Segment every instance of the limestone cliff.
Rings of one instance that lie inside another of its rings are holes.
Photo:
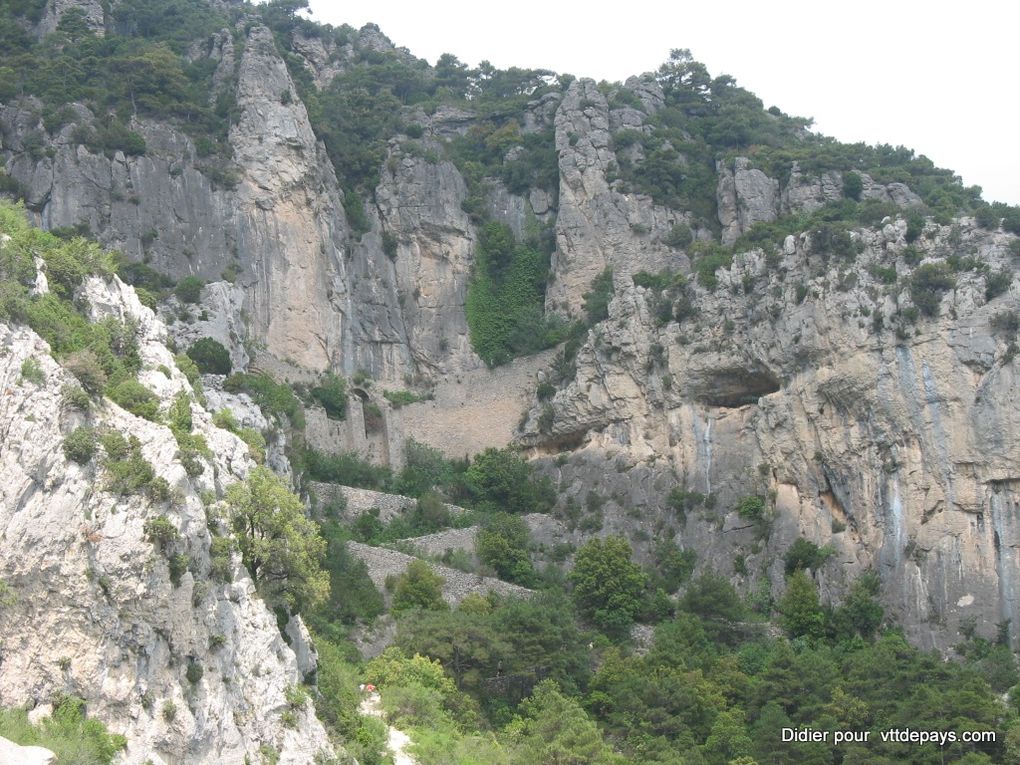
[[[767,578],[775,596],[783,590],[783,554],[799,535],[836,550],[815,575],[826,597],[838,600],[853,577],[873,567],[883,578],[885,601],[916,642],[946,648],[971,616],[981,624],[1020,623],[1014,521],[1017,481],[1015,237],[985,221],[923,207],[939,199],[909,174],[830,157],[795,120],[760,108],[728,123],[713,109],[740,95],[723,79],[712,99],[666,72],[607,86],[567,77],[531,80],[483,109],[477,97],[486,77],[467,85],[458,101],[433,88],[428,99],[394,105],[399,118],[381,139],[380,162],[359,206],[322,141],[315,100],[356,68],[385,62],[435,86],[438,72],[393,46],[376,27],[321,34],[267,27],[253,11],[237,9],[233,23],[188,48],[189,61],[214,70],[211,98],[235,103],[221,156],[209,158],[179,122],[130,116],[130,128],[144,137],[145,154],[91,150],[75,131],[104,117],[77,103],[67,125],[48,123],[31,93],[0,104],[0,157],[38,223],[49,229],[85,224],[102,242],[175,278],[193,274],[207,281],[195,318],[170,298],[159,308],[180,347],[210,335],[228,347],[235,367],[266,370],[283,379],[310,380],[325,370],[375,381],[357,388],[348,420],[338,424],[316,410],[308,417],[307,439],[322,451],[357,450],[395,465],[409,436],[457,456],[516,441],[530,452],[563,490],[560,512],[594,492],[604,500],[598,519],[564,533],[577,543],[591,533],[624,532],[646,558],[658,539],[672,539],[748,590]],[[545,314],[583,320],[585,298],[597,276],[611,269],[615,293],[604,321],[589,321],[573,360],[564,348],[547,350],[490,370],[473,351],[465,305],[483,221],[505,222],[519,241],[547,226],[555,241],[545,285]],[[814,219],[780,244],[727,249],[768,225],[833,209],[853,198],[881,214],[834,228]],[[537,136],[553,136],[554,181],[511,183],[503,173]],[[34,34],[49,34],[69,6],[81,8],[88,27],[113,32],[100,2],[50,0]],[[928,267],[953,278],[920,311],[912,293]],[[767,499],[769,529],[739,516],[734,507],[749,494]],[[383,400],[380,389],[409,388],[432,397],[397,409]],[[459,140],[478,136],[489,165],[458,155]],[[678,487],[692,493],[684,518],[666,499]],[[370,433],[365,414],[377,406],[384,426]],[[535,400],[540,382],[557,390],[549,400]],[[669,272],[670,286],[647,286],[658,272]],[[850,195],[851,166],[860,184]]]
[[[807,234],[788,238],[778,264],[751,250],[718,272],[718,287],[689,286],[700,312],[679,322],[655,320],[656,291],[631,285],[617,292],[607,320],[592,330],[577,357],[576,373],[547,405],[535,405],[521,441],[539,451],[577,450],[565,464],[547,467],[567,493],[581,500],[592,487],[610,499],[605,511],[607,529],[624,531],[636,539],[658,538],[665,528],[709,565],[727,572],[736,556],[746,557],[749,578],[766,574],[778,591],[783,581],[782,553],[800,535],[837,553],[817,572],[824,591],[835,599],[848,581],[869,567],[882,575],[887,601],[915,641],[944,648],[954,642],[961,621],[975,619],[990,634],[997,622],[1017,623],[1020,611],[1016,590],[1018,544],[1014,515],[1020,455],[1014,433],[1017,425],[1016,329],[1002,318],[1015,316],[1020,303],[1008,235],[982,230],[967,218],[951,226],[929,226],[915,246],[906,245],[904,220],[891,220],[880,230],[855,232],[861,251],[853,262],[837,262]],[[881,266],[892,268],[905,279],[963,249],[1010,278],[1006,293],[986,299],[987,274],[964,270],[940,298],[936,315],[910,323],[910,290],[879,279]],[[739,498],[749,495],[769,496],[776,516],[768,538],[735,512]],[[675,485],[713,498],[715,506],[680,516],[664,502],[667,490]],[[641,508],[638,524],[624,511]],[[551,420],[539,428],[542,412],[550,411]],[[914,267],[903,256],[922,259]]]
[[[208,504],[224,486],[243,477],[254,464],[240,439],[212,425],[210,414],[194,400],[191,405],[195,432],[206,438],[213,456],[201,459],[201,474],[189,476],[180,459],[177,442],[167,427],[135,416],[106,400],[86,413],[68,403],[67,394],[78,382],[51,358],[47,344],[28,328],[0,324],[0,421],[3,431],[0,452],[0,525],[5,529],[0,546],[0,577],[15,595],[0,624],[3,670],[0,674],[0,706],[41,705],[63,692],[84,697],[90,714],[129,738],[121,763],[241,763],[273,750],[283,763],[309,763],[319,751],[332,752],[329,742],[309,703],[298,711],[291,728],[284,724],[285,689],[304,680],[295,657],[236,555],[229,565],[233,580],[227,584],[210,575],[210,524],[215,524],[216,506]],[[96,318],[109,316],[137,322],[143,383],[157,393],[164,409],[179,391],[191,395],[191,387],[165,346],[166,328],[122,283],[92,277],[82,292]],[[165,498],[111,493],[101,452],[83,465],[68,459],[61,445],[72,430],[86,424],[98,432],[113,431],[139,440],[142,455],[167,483]],[[171,572],[171,561],[147,536],[145,523],[161,515],[168,519],[181,536],[174,549],[187,568]],[[23,365],[32,359],[40,374],[24,376]]]

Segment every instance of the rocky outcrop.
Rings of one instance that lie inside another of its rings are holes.
[[[607,320],[593,330],[578,355],[576,377],[551,400],[552,423],[537,429],[543,407],[534,407],[521,442],[555,453],[566,440],[583,449],[547,470],[580,504],[589,490],[613,499],[603,509],[607,530],[624,531],[641,547],[665,533],[696,552],[703,563],[728,573],[734,556],[745,556],[748,587],[755,576],[770,576],[775,593],[783,587],[782,553],[800,535],[836,551],[817,575],[824,595],[837,600],[849,581],[869,567],[879,572],[891,613],[919,644],[946,648],[956,640],[960,624],[972,618],[988,626],[1020,618],[1020,601],[1015,593],[1018,538],[1012,512],[1019,500],[1020,452],[1010,434],[1020,423],[1010,402],[1018,395],[1014,329],[1000,318],[1020,308],[1015,282],[1004,295],[985,300],[986,274],[962,270],[942,297],[937,316],[910,322],[910,252],[934,263],[960,251],[971,252],[990,269],[1016,273],[1006,235],[982,231],[966,218],[951,227],[931,226],[908,252],[903,219],[853,234],[864,251],[853,264],[837,261],[804,236],[787,238],[778,263],[770,264],[760,251],[737,256],[731,268],[718,270],[718,289],[696,288],[700,316],[658,327],[648,306],[659,298],[636,286],[618,293]],[[770,497],[775,515],[768,531],[734,512],[740,497]],[[712,498],[708,503],[693,496],[680,514],[663,496],[674,485]],[[879,277],[878,267],[895,266],[899,284],[887,285]]]
[[[236,556],[231,563],[233,581],[224,583],[210,576],[210,509],[205,504],[254,465],[242,441],[212,425],[210,413],[192,401],[195,432],[205,437],[213,457],[201,459],[202,474],[189,477],[179,458],[177,441],[166,426],[138,418],[106,400],[85,413],[66,404],[64,390],[78,383],[50,358],[48,345],[27,328],[0,325],[0,384],[5,392],[0,404],[3,438],[0,447],[0,529],[0,576],[14,596],[0,625],[4,670],[0,678],[0,706],[40,704],[62,692],[85,698],[89,713],[129,739],[120,761],[126,763],[237,763],[270,750],[279,753],[281,763],[303,764],[332,748],[310,705],[299,711],[295,728],[282,722],[287,687],[303,681],[296,660]],[[130,319],[137,323],[143,382],[167,406],[174,395],[191,389],[165,346],[166,328],[122,283],[91,278],[82,293],[95,316]],[[110,494],[101,452],[84,465],[68,460],[61,446],[67,433],[83,424],[139,439],[142,455],[168,485],[160,497]],[[147,538],[145,524],[164,515],[181,535],[172,552],[184,556],[172,578],[168,557]],[[20,372],[27,359],[34,359],[42,374],[27,380]]]
[[[236,162],[244,172],[235,197],[238,245],[255,277],[249,282],[250,336],[264,344],[263,365],[289,376],[340,367],[343,341],[348,333],[344,318],[351,315],[343,254],[347,228],[338,183],[325,151],[314,136],[303,104],[298,99],[282,97],[295,89],[268,29],[257,25],[249,32],[238,75],[238,106],[242,113],[230,134]]]
[[[351,272],[352,293],[359,309],[353,332],[354,353],[347,363],[351,370],[366,369],[378,379],[396,382],[421,374],[429,378],[482,366],[469,344],[464,306],[473,255],[474,229],[461,206],[467,195],[466,184],[452,163],[414,155],[399,141],[394,141],[376,195],[373,230],[364,235],[355,249]]]
[[[755,167],[748,158],[738,157],[730,161],[718,163],[717,202],[718,217],[722,228],[722,244],[731,245],[757,222],[772,222],[782,215],[814,212],[826,204],[844,199],[842,173],[832,170],[813,177],[801,172],[798,162],[793,162],[789,178],[783,183]],[[862,182],[860,199],[891,203],[903,209],[922,205],[922,200],[903,183],[895,182],[885,185],[875,182],[867,173],[858,173]]]
[[[686,260],[686,256],[664,245],[661,240],[676,223],[689,223],[688,215],[655,205],[650,198],[635,194],[624,194],[614,190],[607,177],[618,161],[610,146],[609,109],[606,99],[592,80],[578,80],[569,86],[557,110],[555,119],[556,147],[559,154],[560,183],[556,233],[557,250],[552,258],[552,273],[546,295],[546,310],[575,316],[580,313],[584,294],[603,270],[611,267],[617,286],[629,285],[631,275],[639,271],[656,272],[668,267],[679,268]]]
[[[36,36],[41,38],[56,31],[65,14],[69,11],[78,13],[86,28],[101,36],[105,29],[106,20],[103,3],[99,0],[46,0],[41,19],[35,29]]]
[[[34,746],[20,746],[0,736],[0,764],[7,765],[53,765],[56,761],[56,755],[51,751],[42,747]]]

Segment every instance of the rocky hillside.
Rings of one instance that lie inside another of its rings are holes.
[[[0,85],[0,190],[23,202],[33,222],[62,236],[86,235],[124,254],[117,271],[153,310],[115,279],[89,281],[84,293],[94,310],[134,316],[144,331],[142,379],[166,406],[188,385],[161,342],[169,337],[183,351],[210,337],[230,360],[212,380],[210,396],[225,396],[222,374],[242,370],[304,394],[303,428],[290,410],[270,436],[269,462],[282,473],[321,454],[349,454],[400,469],[409,438],[457,458],[514,443],[557,488],[557,543],[579,545],[592,536],[624,534],[647,563],[663,539],[697,555],[698,571],[718,570],[744,591],[779,599],[797,548],[824,599],[837,604],[865,571],[880,575],[882,601],[915,644],[946,650],[974,626],[990,640],[1000,628],[1016,649],[1020,622],[1018,376],[1020,210],[984,202],[977,190],[904,148],[837,144],[678,51],[657,71],[612,84],[541,71],[470,68],[448,55],[432,66],[392,44],[377,28],[323,27],[296,14],[292,3],[180,2],[171,20],[157,3],[45,0],[3,10],[6,78]],[[116,704],[139,748],[158,745],[187,761],[225,761],[253,740],[298,753],[323,743],[314,718],[283,731],[272,713],[296,671],[294,659],[240,571],[232,586],[198,588],[211,544],[200,497],[245,474],[251,464],[240,441],[214,426],[196,401],[192,415],[214,454],[201,477],[185,477],[169,431],[103,403],[91,425],[138,436],[142,454],[182,497],[172,516],[194,568],[176,586],[142,531],[153,504],[96,491],[94,474],[62,457],[61,438],[86,419],[60,402],[66,377],[37,336],[13,320],[4,326],[5,427],[4,474],[4,580],[48,594],[32,635],[9,629],[2,694],[17,703],[46,687],[103,674],[100,710]],[[338,378],[350,393],[342,419],[313,391]],[[90,68],[87,87],[71,86],[44,64]],[[88,647],[64,665],[55,636],[71,631]],[[199,693],[182,678],[192,660],[205,668]],[[39,359],[41,383],[18,377],[28,358]],[[229,683],[220,666],[227,656],[245,683]],[[309,478],[367,486],[350,474],[323,476]],[[170,721],[158,710],[168,701],[179,710]]]
[[[53,347],[32,330],[7,319],[0,323],[3,446],[0,450],[0,522],[5,530],[0,555],[4,618],[0,627],[4,666],[0,694],[4,707],[29,705],[40,718],[52,710],[46,700],[68,695],[83,698],[89,711],[127,739],[121,762],[238,763],[273,752],[281,763],[306,763],[333,750],[310,704],[293,711],[286,695],[312,670],[304,627],[295,619],[286,639],[230,545],[223,546],[219,496],[256,466],[245,442],[217,426],[166,346],[167,328],[117,277],[90,276],[82,282],[78,296],[95,328],[128,327],[134,330],[126,354],[137,358],[144,397],[122,401],[132,412],[108,400],[96,400],[79,380],[93,380],[82,355],[63,361],[77,376],[53,360]],[[10,265],[25,242],[24,233],[0,234],[0,262]],[[39,300],[53,299],[42,258],[34,287]],[[173,427],[155,422],[159,411],[169,412]]]

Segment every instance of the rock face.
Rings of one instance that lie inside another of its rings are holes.
[[[817,176],[808,176],[802,173],[797,162],[793,163],[789,178],[784,184],[752,165],[752,161],[744,157],[736,157],[731,162],[718,162],[717,207],[719,220],[722,227],[722,244],[731,245],[757,222],[772,222],[781,215],[812,212],[831,202],[836,202],[844,198],[842,173],[832,170]],[[865,173],[859,173],[862,181],[861,199],[891,203],[903,208],[915,207],[922,204],[922,200],[903,183],[878,184]]]
[[[144,156],[94,153],[77,142],[72,124],[47,132],[39,103],[27,98],[0,106],[0,153],[6,173],[26,188],[28,208],[45,229],[87,224],[102,242],[177,278],[193,274],[207,281],[197,319],[176,319],[170,332],[182,348],[207,335],[226,345],[235,365],[305,382],[327,369],[349,377],[360,371],[377,383],[354,390],[348,419],[338,423],[310,409],[306,436],[321,451],[354,451],[397,467],[407,436],[457,457],[518,441],[579,507],[594,492],[603,502],[544,538],[579,543],[589,534],[626,533],[647,560],[658,540],[672,539],[750,591],[766,578],[777,596],[783,588],[782,554],[800,534],[836,551],[815,575],[824,596],[838,601],[851,579],[870,567],[881,573],[888,609],[921,645],[951,646],[962,621],[1020,624],[1015,513],[1018,470],[1014,334],[1007,313],[1017,309],[1016,287],[986,301],[987,276],[961,263],[972,254],[994,270],[1016,271],[1007,235],[979,229],[968,219],[929,228],[909,250],[901,217],[855,232],[842,257],[806,236],[789,236],[778,253],[745,252],[717,273],[717,289],[691,283],[682,297],[633,285],[637,272],[692,272],[688,250],[666,245],[674,226],[693,226],[694,238],[732,244],[755,225],[792,213],[809,213],[844,198],[844,174],[792,165],[787,176],[749,156],[719,160],[715,190],[718,232],[690,212],[662,207],[616,180],[622,159],[637,168],[646,158],[640,141],[617,151],[613,136],[625,131],[648,136],[666,102],[654,75],[629,78],[624,100],[582,78],[535,98],[517,117],[523,136],[554,134],[559,187],[511,191],[500,179],[461,174],[444,145],[485,121],[465,105],[405,108],[398,133],[389,139],[374,193],[365,193],[363,232],[353,230],[344,210],[346,199],[271,32],[252,17],[188,52],[214,70],[212,98],[233,97],[238,105],[227,139],[232,153],[211,164],[182,130],[138,117],[129,125],[146,139]],[[545,305],[547,312],[578,319],[593,281],[611,268],[615,291],[607,319],[590,329],[565,380],[553,349],[489,371],[472,351],[464,307],[474,256],[478,208],[522,236],[537,223],[556,235]],[[287,62],[301,66],[321,89],[365,55],[407,57],[373,26],[341,36],[295,37]],[[933,316],[909,321],[911,276],[924,261],[960,269]],[[922,201],[909,187],[860,175],[860,197],[909,210]],[[97,31],[107,23],[101,2],[49,0],[39,31],[51,30],[68,7],[77,7]],[[264,422],[246,398],[209,392],[212,407],[228,406],[244,421],[261,428]],[[748,494],[768,499],[770,532],[733,511]],[[432,399],[390,408],[379,390],[431,390]],[[678,485],[691,493],[682,515],[665,498]],[[277,439],[267,458],[280,473],[289,469]],[[553,399],[535,404],[539,383],[560,387]],[[75,104],[75,122],[89,126],[96,116]],[[180,309],[171,301],[160,309],[168,319]]]
[[[47,345],[29,329],[0,325],[0,419],[5,433],[0,448],[0,526],[6,530],[0,545],[0,576],[16,597],[0,623],[4,670],[0,678],[0,707],[40,703],[60,692],[82,696],[91,714],[128,737],[129,745],[119,761],[126,763],[238,763],[258,757],[261,747],[280,753],[280,763],[309,763],[319,751],[332,752],[326,734],[310,705],[299,712],[297,727],[287,728],[279,717],[287,709],[284,689],[302,681],[295,657],[235,555],[231,584],[210,577],[210,536],[207,512],[200,497],[244,476],[253,463],[240,439],[212,425],[209,413],[193,402],[194,431],[205,437],[215,457],[203,461],[203,473],[190,479],[177,456],[178,446],[168,427],[135,417],[107,400],[87,415],[68,406],[61,389],[78,383],[51,359]],[[61,447],[66,434],[84,424],[138,438],[142,454],[169,485],[168,500],[110,494],[100,453],[84,465],[68,460]],[[144,369],[139,378],[167,405],[175,394],[191,389],[165,346],[166,329],[126,286],[92,278],[83,291],[95,315],[136,320]],[[175,549],[189,565],[172,583],[167,557],[147,539],[144,523],[163,514],[181,534]],[[20,372],[26,359],[34,359],[42,371],[42,382],[25,379]]]
[[[574,315],[580,313],[584,293],[588,292],[597,276],[606,268],[612,268],[616,285],[629,285],[631,275],[639,271],[656,272],[668,267],[677,268],[686,263],[686,257],[661,243],[661,239],[675,223],[689,223],[683,214],[653,204],[650,198],[634,194],[623,194],[613,189],[607,177],[617,160],[610,146],[609,106],[593,80],[580,80],[571,84],[564,95],[555,116],[556,146],[559,156],[560,182],[556,235],[557,250],[553,257],[552,274],[546,296],[547,310]],[[641,112],[632,110],[639,119]]]
[[[56,755],[51,751],[39,746],[20,746],[0,736],[0,765],[53,765],[56,761]]]
[[[1020,498],[1020,444],[1009,435],[1018,426],[1015,330],[1001,320],[1020,306],[1008,236],[979,230],[967,219],[951,227],[930,226],[912,250],[926,262],[940,262],[961,248],[1015,277],[1006,293],[987,301],[985,274],[963,270],[943,296],[936,316],[911,323],[901,316],[911,303],[904,220],[854,234],[863,251],[849,269],[804,236],[788,238],[780,263],[770,266],[760,252],[747,253],[719,272],[715,291],[696,287],[700,316],[660,327],[650,314],[651,291],[632,286],[616,295],[608,320],[591,332],[577,359],[576,377],[550,402],[555,418],[542,432],[536,424],[544,407],[534,407],[522,442],[540,452],[560,450],[565,442],[581,449],[563,464],[546,466],[561,488],[581,501],[591,489],[610,499],[603,509],[607,531],[625,532],[637,541],[669,534],[706,564],[727,573],[735,555],[745,556],[749,577],[768,576],[778,592],[783,584],[783,552],[800,535],[836,551],[817,574],[824,595],[837,599],[849,581],[869,567],[881,574],[887,605],[917,643],[945,648],[957,641],[959,625],[974,618],[991,637],[996,623],[1018,623],[1016,506]],[[775,513],[769,536],[734,511],[741,496],[771,497]],[[692,502],[683,519],[664,500],[672,485],[712,497],[711,503]],[[898,269],[900,286],[882,285],[878,265]]]

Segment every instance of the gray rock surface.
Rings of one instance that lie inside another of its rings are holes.
[[[34,746],[21,746],[5,738],[0,737],[0,765],[53,765],[56,761],[56,755],[51,751],[42,747]]]
[[[105,400],[88,416],[64,404],[62,387],[77,383],[51,359],[46,343],[28,329],[0,324],[0,427],[4,428],[0,449],[0,525],[0,577],[16,596],[0,625],[0,641],[4,646],[4,670],[0,677],[0,705],[7,707],[43,701],[63,692],[84,697],[90,714],[129,739],[119,762],[140,765],[144,762],[239,763],[266,745],[279,752],[281,764],[309,763],[318,751],[333,751],[310,706],[299,713],[294,729],[282,724],[285,688],[302,680],[296,660],[237,558],[233,562],[233,582],[224,584],[209,578],[210,532],[200,492],[215,492],[244,476],[253,464],[242,441],[212,425],[210,413],[192,402],[195,431],[205,437],[214,456],[198,477],[189,478],[179,460],[177,443],[166,426],[143,420]],[[100,454],[84,465],[68,461],[61,448],[65,435],[84,423],[139,438],[143,455],[172,488],[170,500],[158,503],[138,495],[118,496],[105,491],[106,478]],[[83,290],[94,315],[136,320],[143,368],[140,378],[167,407],[175,394],[191,389],[165,346],[166,328],[123,284],[91,278]],[[167,560],[144,535],[145,521],[164,514],[181,534],[180,551],[191,558],[178,587],[170,581]],[[21,377],[22,362],[33,357],[44,374],[41,385]],[[192,684],[184,676],[190,663],[203,667],[202,677]]]
[[[905,282],[914,267],[903,261],[905,221],[899,218],[880,230],[855,232],[864,249],[846,280],[846,265],[813,250],[808,236],[789,238],[778,267],[769,267],[760,250],[737,256],[731,268],[719,270],[716,291],[696,287],[700,316],[659,327],[649,311],[650,292],[633,286],[617,293],[606,322],[592,330],[578,354],[576,377],[552,398],[553,422],[543,433],[536,426],[543,407],[534,405],[520,441],[537,456],[578,448],[561,466],[550,461],[546,468],[562,490],[582,506],[589,491],[605,498],[603,533],[624,533],[645,550],[664,537],[696,551],[702,564],[726,571],[735,554],[745,555],[751,574],[734,580],[750,588],[757,577],[771,578],[774,593],[782,591],[782,553],[799,536],[834,547],[836,555],[816,574],[824,597],[838,600],[850,580],[871,567],[882,576],[885,602],[915,642],[944,649],[956,642],[961,621],[973,617],[986,626],[1020,617],[1014,556],[1020,541],[1009,507],[1017,501],[1020,455],[1014,433],[1018,376],[1008,334],[992,325],[994,317],[1020,308],[1015,279],[1006,294],[986,302],[982,273],[958,272],[935,317],[897,325],[897,312],[911,305]],[[964,219],[953,226],[932,226],[916,244],[924,262],[937,262],[957,251],[973,252],[991,268],[1017,272],[1006,235],[983,232]],[[772,498],[771,535],[757,542],[755,528],[733,511],[741,497],[754,494]],[[713,496],[714,506],[693,507],[683,520],[664,500],[671,486]],[[899,286],[884,286],[868,267],[897,262]]]
[[[606,177],[617,161],[610,147],[609,111],[606,99],[592,80],[577,80],[569,86],[556,113],[556,146],[559,153],[560,183],[556,233],[557,250],[552,257],[552,274],[546,295],[546,310],[578,316],[583,302],[583,294],[589,291],[594,280],[605,268],[612,268],[617,287],[629,284],[631,275],[639,271],[656,272],[668,267],[678,268],[687,261],[685,256],[662,244],[661,240],[675,224],[690,222],[685,215],[653,204],[650,198],[634,194],[622,194],[611,187]]]

